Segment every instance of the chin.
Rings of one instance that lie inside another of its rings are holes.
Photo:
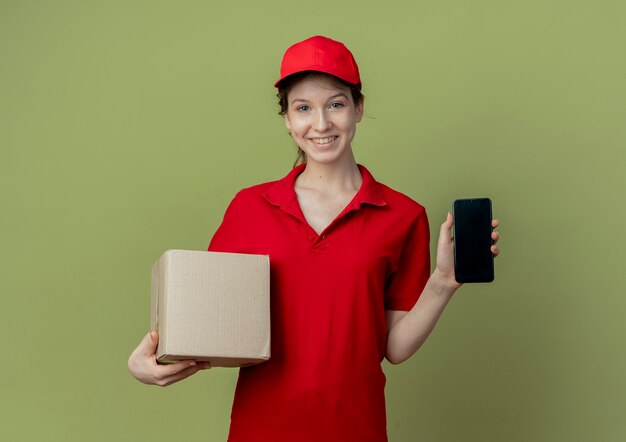
[[[307,161],[316,162],[322,164],[330,164],[338,161],[348,153],[345,151],[340,151],[336,150],[324,152],[311,152],[305,150],[307,157]]]
[[[339,160],[339,156],[335,155],[311,155],[307,154],[307,162],[313,162],[321,164],[331,164],[336,162]]]

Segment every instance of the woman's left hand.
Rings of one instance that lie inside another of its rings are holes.
[[[449,212],[447,218],[441,226],[437,250],[436,267],[434,272],[440,278],[441,282],[454,291],[462,285],[455,280],[454,262],[453,240],[451,235],[451,231],[453,224],[453,216]],[[499,232],[493,231],[491,235],[493,242],[491,248],[494,258],[498,256],[500,251],[496,244],[499,239]],[[495,230],[499,224],[499,219],[492,219],[492,226]]]

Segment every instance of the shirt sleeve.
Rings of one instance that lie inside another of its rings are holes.
[[[385,297],[385,310],[410,310],[414,305],[421,294],[430,275],[430,235],[428,219],[424,208],[410,225],[407,231],[397,270],[391,274],[386,286]]]
[[[242,221],[243,216],[240,208],[241,204],[240,202],[241,196],[239,192],[233,199],[226,210],[222,222],[214,234],[208,246],[208,251],[217,252],[225,252],[236,253],[240,251],[244,241],[243,239],[244,227]]]

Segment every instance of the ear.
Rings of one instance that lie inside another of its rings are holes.
[[[288,130],[291,130],[291,123],[287,114],[285,113],[283,116],[285,124]]]
[[[361,121],[363,116],[364,108],[364,103],[365,97],[362,97],[360,102],[357,104],[355,109],[356,115],[356,121],[357,123]]]

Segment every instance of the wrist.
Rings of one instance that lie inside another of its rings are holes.
[[[443,296],[447,296],[451,297],[461,285],[454,278],[454,276],[450,276],[443,272],[437,267],[436,267],[431,276],[431,279],[435,287],[437,292]]]

